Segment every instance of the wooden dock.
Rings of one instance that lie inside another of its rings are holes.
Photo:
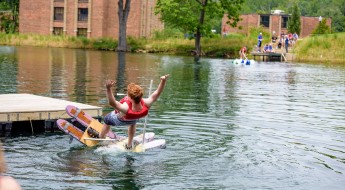
[[[252,52],[251,54],[254,58],[255,61],[257,56],[258,57],[262,59],[262,61],[286,61],[286,59],[283,53],[266,52]]]
[[[73,105],[83,110],[93,117],[96,118],[100,118],[102,115],[102,108],[100,107],[84,104],[63,100],[29,94],[0,94],[0,131],[7,133],[11,131],[13,125],[17,122],[23,124],[23,122],[27,122],[33,129],[32,123],[39,121],[45,123],[45,128],[53,126],[50,125],[54,125],[56,120],[62,118],[67,119],[71,117],[65,113],[65,109],[67,105]]]

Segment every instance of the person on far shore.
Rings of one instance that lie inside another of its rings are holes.
[[[7,176],[1,175],[7,171],[5,160],[3,153],[3,149],[1,143],[0,144],[0,190],[21,190],[21,187],[17,181],[13,178],[9,176]]]
[[[280,49],[281,49],[281,48],[283,45],[283,37],[280,37],[278,41],[278,43],[277,48]]]
[[[268,48],[269,48],[268,44],[265,44],[263,51],[264,52],[268,52]]]
[[[285,45],[286,53],[288,53],[289,41],[288,35],[286,35],[285,38]]]
[[[299,37],[297,33],[295,31],[293,35],[293,39],[296,43]]]
[[[258,46],[258,51],[261,52],[261,49],[263,37],[261,31],[258,37],[258,43],[257,48]]]
[[[268,46],[268,52],[274,52],[273,48],[272,43],[269,43]]]

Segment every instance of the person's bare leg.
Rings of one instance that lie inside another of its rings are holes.
[[[106,124],[103,124],[103,127],[101,132],[99,136],[99,138],[105,138],[106,134],[109,132],[110,128],[110,126]]]
[[[132,125],[131,124],[128,128],[128,140],[127,145],[130,146],[132,145],[133,140],[136,130],[136,124]]]

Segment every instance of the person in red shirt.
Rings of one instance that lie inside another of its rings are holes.
[[[239,52],[240,58],[241,59],[245,59],[246,57],[247,48],[245,46],[241,48]]]
[[[99,136],[101,138],[105,138],[105,134],[109,132],[111,126],[121,126],[128,125],[128,141],[125,148],[128,149],[132,149],[133,145],[133,138],[135,134],[136,130],[136,124],[140,118],[145,117],[148,113],[149,109],[154,102],[158,99],[165,87],[169,74],[160,77],[160,83],[156,91],[155,91],[147,98],[143,98],[143,90],[138,84],[130,83],[127,87],[127,96],[119,101],[116,100],[114,96],[112,91],[112,87],[116,82],[112,80],[106,80],[106,83],[105,83],[108,101],[109,103],[115,110],[111,112],[104,117],[104,121],[103,128]]]

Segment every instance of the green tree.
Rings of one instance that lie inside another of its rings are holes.
[[[314,30],[312,33],[315,34],[326,34],[330,33],[330,29],[328,25],[326,23],[326,19],[322,19],[322,20],[319,24]]]
[[[0,0],[0,10],[3,12],[0,14],[1,26],[1,30],[3,30],[7,33],[13,33],[18,32],[19,20],[19,0]],[[10,12],[5,12],[8,11]]]
[[[300,34],[301,29],[300,12],[297,5],[296,3],[293,7],[293,10],[292,15],[289,20],[288,23],[288,30],[290,33],[294,33],[296,32],[299,36]]]
[[[239,13],[241,9],[241,6],[244,0],[157,0],[156,8],[155,13],[161,15],[161,19],[166,23],[180,29],[185,33],[194,34],[195,38],[195,53],[198,57],[202,55],[201,46],[201,37],[207,35],[211,33],[212,25],[211,19],[216,18],[221,19],[225,13],[229,19],[228,24],[235,26],[239,20]]]
[[[276,0],[246,0],[243,7],[243,13],[249,14],[254,13],[266,14],[271,12],[271,10],[277,9],[284,10],[283,7],[286,7],[288,1]]]
[[[118,44],[117,51],[123,52],[127,51],[127,38],[126,40],[127,34],[126,34],[128,15],[129,17],[130,6],[131,0],[126,0],[125,5],[123,1],[124,0],[118,0],[118,9],[119,27],[119,31]]]

